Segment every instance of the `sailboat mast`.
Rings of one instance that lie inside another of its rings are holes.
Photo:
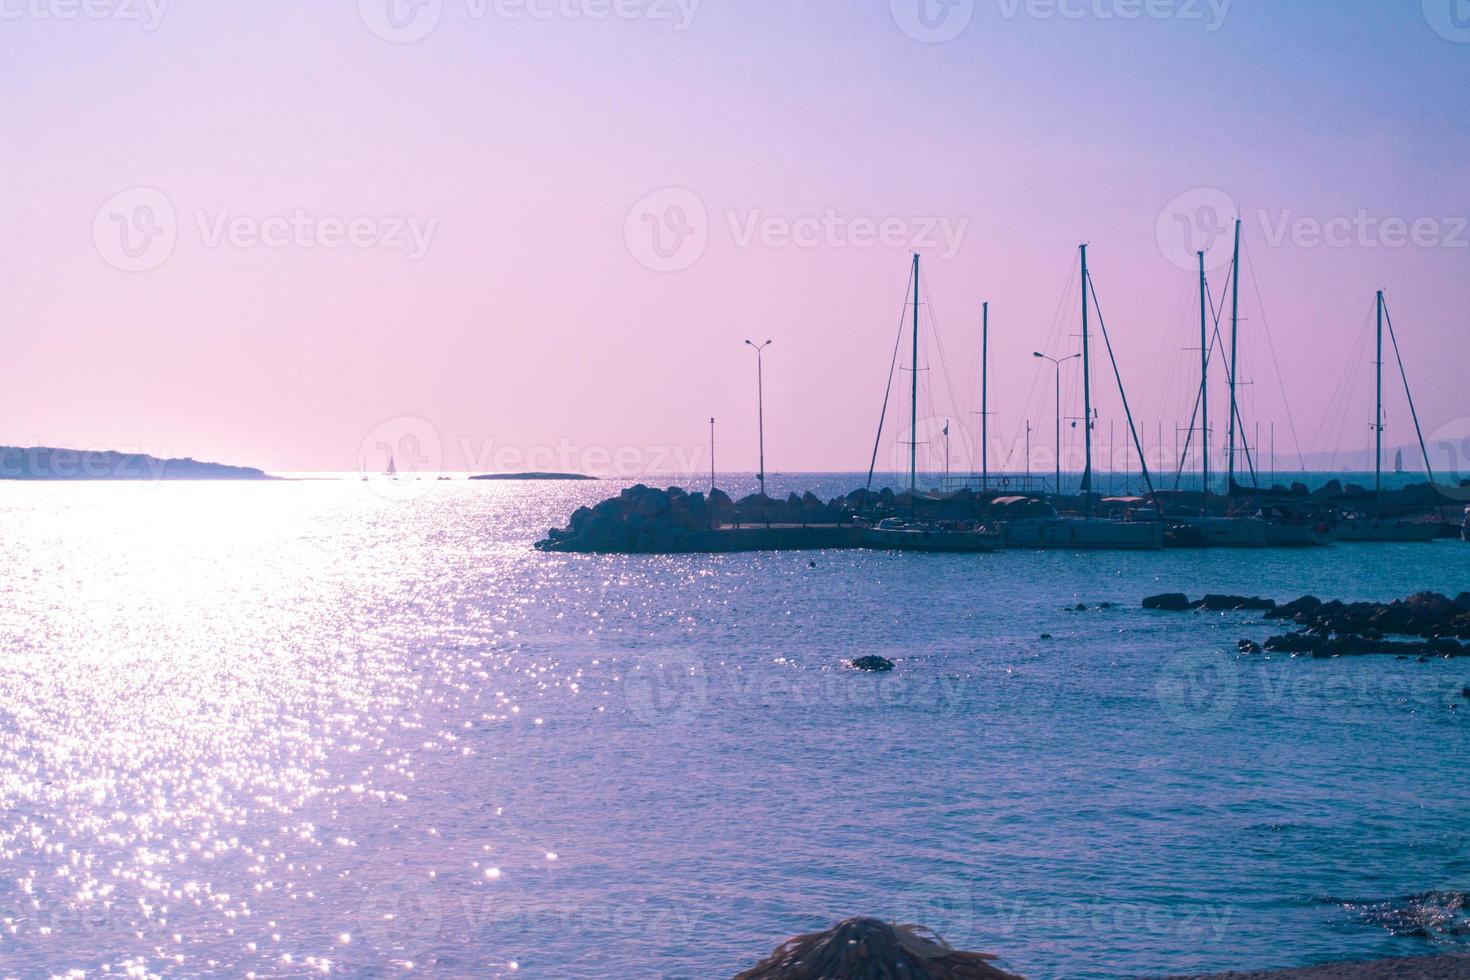
[[[916,492],[917,484],[916,454],[917,448],[917,401],[919,314],[920,292],[920,256],[916,252],[913,257],[913,275],[914,303],[912,333],[911,417],[910,438],[910,492]]]
[[[1241,222],[1238,217],[1235,223],[1232,287],[1231,338],[1230,371],[1230,409],[1228,447],[1228,495],[1234,496],[1236,459],[1237,381],[1237,367],[1239,315],[1240,253],[1240,238]]]
[[[1375,372],[1376,378],[1376,394],[1374,428],[1375,438],[1375,495],[1381,507],[1382,481],[1382,434],[1383,430],[1382,395],[1383,341],[1383,326],[1384,292],[1379,290],[1376,296],[1377,319]]]
[[[988,489],[988,320],[988,300],[982,306],[982,366],[981,389],[982,406],[981,415],[981,453],[982,489]]]
[[[1090,495],[1092,488],[1092,439],[1091,432],[1092,410],[1090,386],[1089,317],[1088,291],[1089,283],[1087,260],[1087,247],[1084,243],[1080,247],[1082,307],[1082,349],[1084,396],[1084,430],[1085,464],[1081,490],[1084,495]]]
[[[1201,339],[1201,376],[1200,385],[1202,484],[1204,496],[1208,497],[1210,485],[1208,391],[1207,381],[1209,349],[1207,319],[1207,292],[1208,288],[1205,265],[1205,251],[1199,251]]]

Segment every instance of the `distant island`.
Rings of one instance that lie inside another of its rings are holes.
[[[48,447],[24,447],[0,446],[0,480],[53,481],[141,481],[166,480],[274,480],[260,469],[197,461],[191,458],[159,458],[146,454],[96,450],[82,450]]]
[[[548,481],[553,480],[576,481],[595,481],[599,478],[583,474],[546,472],[529,472],[523,473],[488,474],[471,476],[469,480],[506,481]]]

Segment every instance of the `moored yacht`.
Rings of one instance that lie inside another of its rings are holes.
[[[1156,520],[1122,521],[1093,518],[1062,516],[1051,504],[1031,498],[1016,496],[996,499],[993,506],[1001,510],[1000,529],[1007,548],[1023,548],[1089,550],[1158,550],[1164,547],[1165,524]]]
[[[1440,536],[1441,524],[1379,517],[1373,517],[1350,511],[1333,527],[1338,541],[1350,542],[1432,542]]]
[[[1271,505],[1263,508],[1255,517],[1265,526],[1268,545],[1290,547],[1311,547],[1332,545],[1337,539],[1332,524],[1322,516],[1298,511],[1283,505]]]
[[[1002,534],[979,525],[949,525],[926,522],[907,522],[897,518],[889,518],[861,531],[861,539],[866,547],[885,550],[964,553],[997,551],[1005,545]]]
[[[1198,545],[1210,547],[1265,547],[1270,544],[1265,521],[1253,518],[1214,516],[1178,516],[1170,515],[1167,520],[1170,525],[1190,527],[1198,533]]]

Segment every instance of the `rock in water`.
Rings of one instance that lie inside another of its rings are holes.
[[[1166,593],[1145,598],[1142,603],[1143,609],[1149,609],[1167,611],[1188,611],[1192,606],[1189,597],[1182,593]]]
[[[1274,600],[1232,595],[1219,595],[1211,594],[1206,596],[1201,600],[1200,607],[1207,611],[1227,611],[1250,610],[1267,611],[1275,609],[1277,604]]]
[[[870,655],[855,659],[850,662],[851,667],[858,670],[873,672],[888,672],[893,670],[895,666],[893,662],[880,656]]]

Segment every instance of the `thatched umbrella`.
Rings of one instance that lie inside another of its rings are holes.
[[[797,936],[780,945],[770,956],[752,968],[737,975],[735,980],[1024,980],[989,964],[996,958],[990,954],[956,951],[928,928],[914,924],[893,925],[874,918],[856,917],[844,921],[826,931]]]

